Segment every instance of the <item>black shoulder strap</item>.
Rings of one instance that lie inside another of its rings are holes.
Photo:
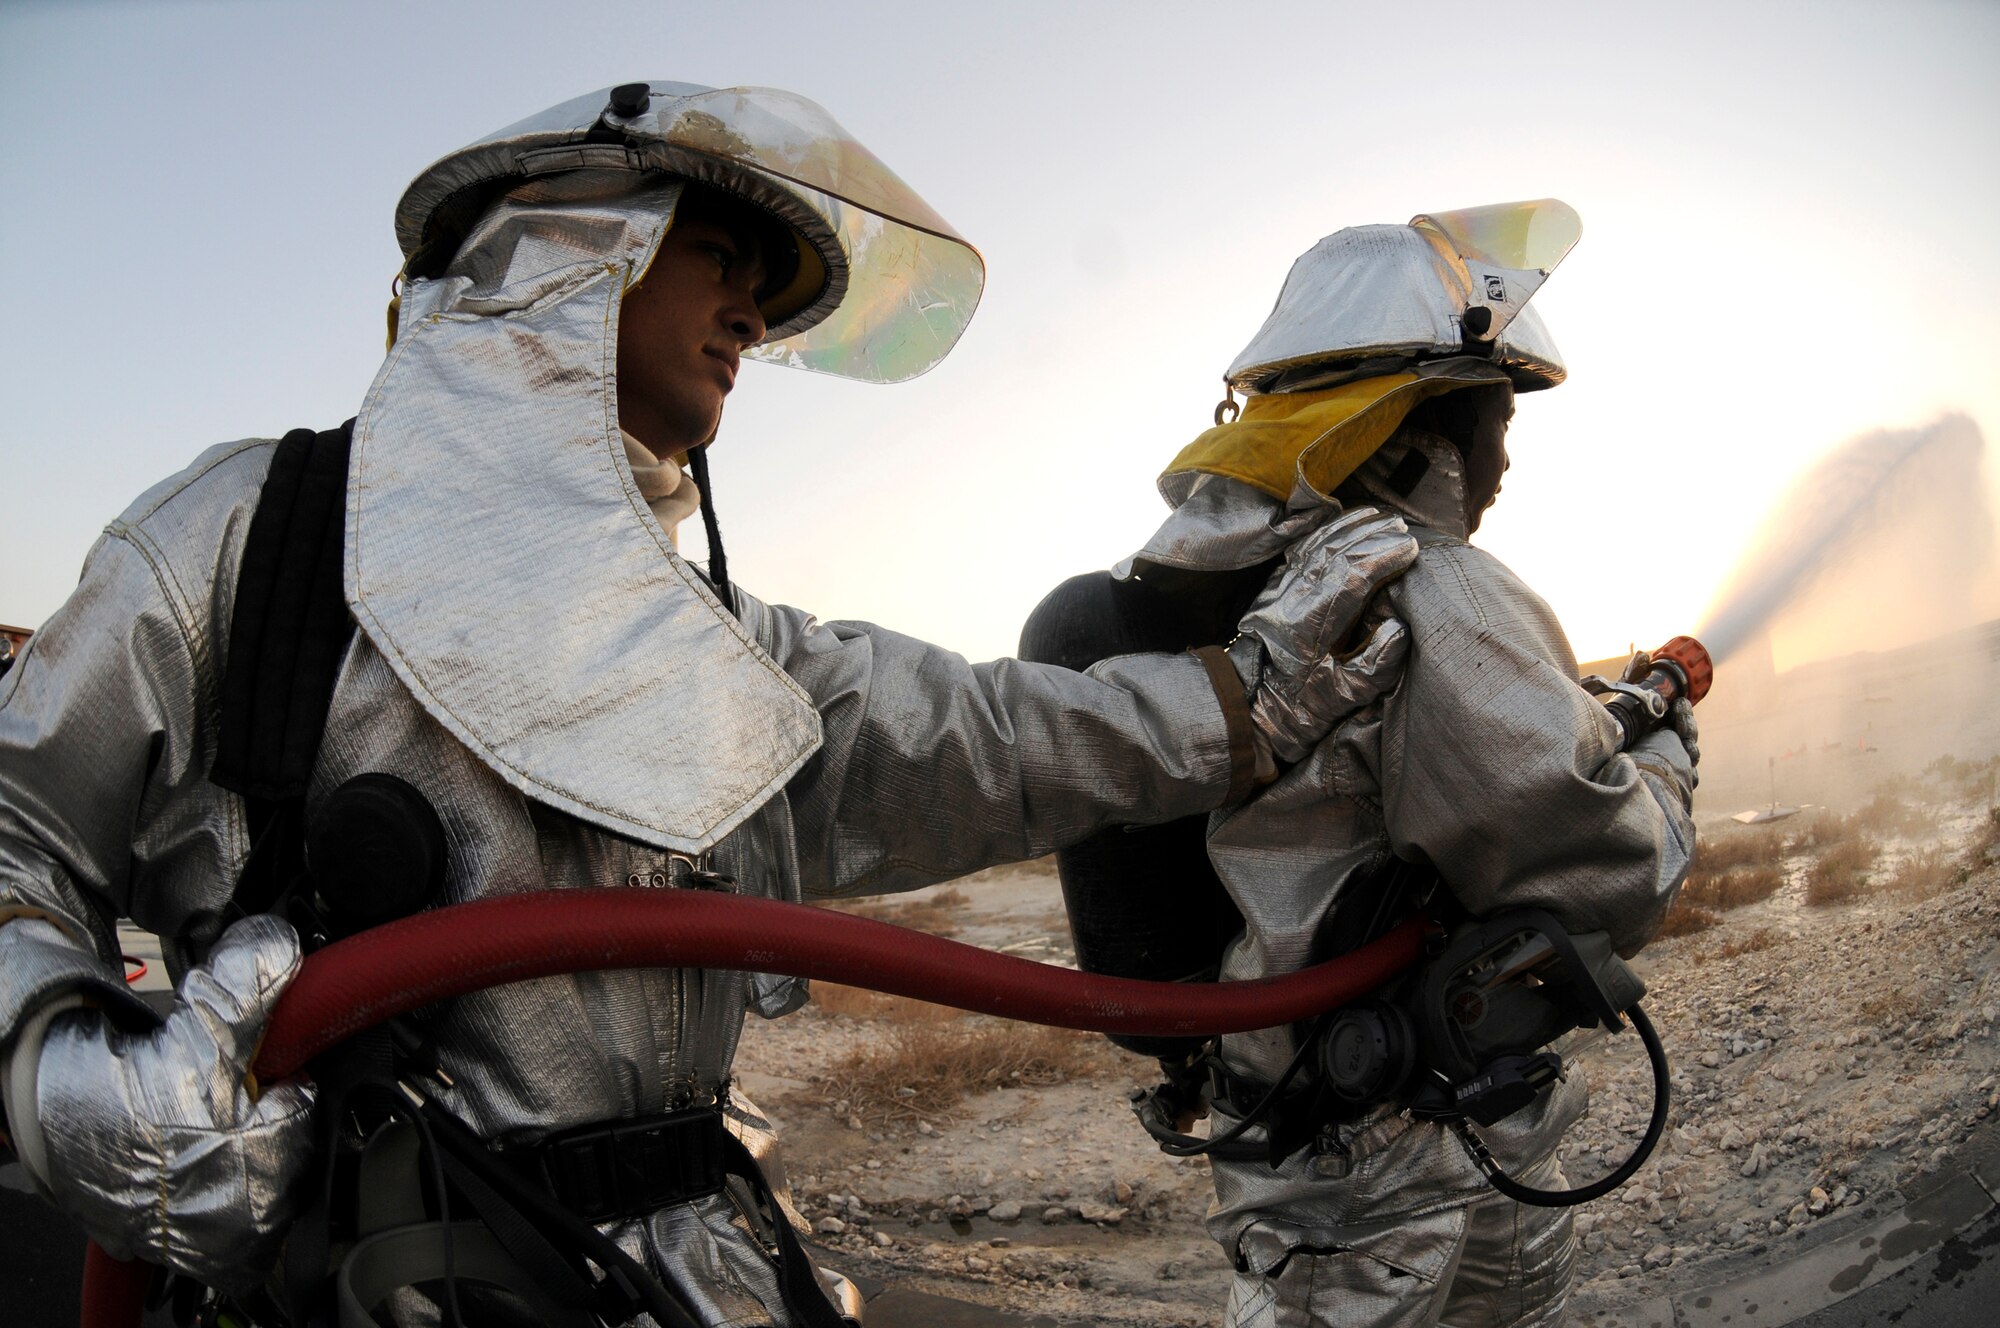
[[[218,786],[245,796],[254,850],[238,888],[237,903],[246,913],[268,909],[298,869],[303,857],[303,799],[324,730],[338,671],[354,629],[341,587],[346,481],[354,420],[333,431],[292,430],[279,442],[246,537],[229,634],[217,752],[209,777]]]

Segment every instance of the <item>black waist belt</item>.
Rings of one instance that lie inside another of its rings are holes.
[[[534,1146],[505,1150],[509,1161],[543,1182],[563,1206],[590,1223],[635,1219],[666,1205],[720,1193],[726,1177],[722,1111],[712,1107],[691,1107],[652,1119],[581,1127],[550,1136]]]

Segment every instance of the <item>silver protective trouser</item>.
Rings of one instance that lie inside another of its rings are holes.
[[[1292,973],[1355,942],[1327,932],[1336,903],[1375,884],[1394,859],[1431,864],[1463,907],[1480,917],[1517,906],[1547,908],[1575,932],[1606,930],[1626,953],[1650,939],[1686,871],[1692,846],[1689,760],[1672,733],[1655,734],[1631,754],[1619,754],[1616,722],[1576,683],[1576,660],[1551,608],[1496,559],[1464,541],[1470,524],[1462,460],[1446,440],[1406,427],[1369,459],[1337,496],[1349,507],[1372,506],[1405,518],[1419,546],[1415,562],[1387,587],[1383,602],[1408,631],[1408,652],[1378,692],[1303,759],[1249,801],[1210,816],[1208,856],[1245,920],[1222,965],[1225,980]],[[1275,1171],[1261,1162],[1214,1164],[1217,1195],[1206,1225],[1237,1269],[1230,1328],[1553,1322],[1568,1290],[1572,1253],[1568,1218],[1497,1198],[1449,1132],[1384,1111],[1341,1131],[1345,1157],[1304,1150]],[[1177,509],[1130,566],[1242,567],[1269,556],[1274,542],[1313,519],[1310,491],[1285,504],[1229,479],[1205,475],[1169,494]],[[1551,1176],[1562,1132],[1586,1109],[1586,1088],[1578,1076],[1484,1135],[1510,1174]],[[1220,1054],[1234,1074],[1272,1083],[1295,1052],[1293,1033],[1286,1028],[1223,1037]]]
[[[1295,1228],[1271,1220],[1247,1229],[1238,1243],[1238,1261],[1225,1316],[1227,1328],[1495,1328],[1540,1328],[1562,1322],[1574,1267],[1575,1243],[1570,1210],[1529,1207],[1495,1195],[1485,1199],[1349,1227]],[[1518,1174],[1526,1184],[1559,1189],[1565,1181],[1559,1161],[1552,1154]]]
[[[257,440],[218,447],[140,499],[91,551],[79,587],[0,682],[0,918],[32,917],[55,925],[18,938],[0,923],[0,1051],[21,1014],[80,986],[118,989],[114,920],[123,916],[158,934],[176,979],[215,942],[248,847],[242,802],[208,782],[241,547],[274,444]],[[738,591],[743,630],[812,700],[822,737],[810,761],[715,847],[716,867],[744,893],[785,900],[904,889],[1043,853],[1113,821],[1148,822],[1203,811],[1222,800],[1231,775],[1230,738],[1205,666],[1193,657],[1130,657],[1083,675],[1005,660],[980,665],[895,633],[765,605]],[[442,1101],[489,1141],[523,1144],[570,1125],[650,1115],[713,1093],[728,1077],[746,1009],[777,1016],[805,1000],[803,982],[732,971],[666,969],[569,975],[513,984],[442,1004],[412,1016],[451,1078]],[[407,779],[437,807],[449,842],[445,900],[594,887],[642,887],[672,877],[668,850],[599,829],[526,797],[427,713],[365,635],[357,634],[340,669],[307,812],[354,774],[380,770]],[[765,1255],[725,1197],[688,1203],[615,1228],[616,1237],[697,1291],[704,1324],[786,1325]],[[475,617],[508,591],[503,583],[460,583],[434,611]],[[643,767],[657,746],[654,734],[639,731],[588,756]],[[568,668],[590,650],[588,619],[568,625]],[[520,668],[535,667],[534,641],[521,641]]]

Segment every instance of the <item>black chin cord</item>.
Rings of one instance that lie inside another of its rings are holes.
[[[1670,1106],[1670,1072],[1662,1042],[1650,1021],[1635,1002],[1626,1012],[1645,1046],[1654,1078],[1654,1104],[1648,1127],[1637,1148],[1619,1168],[1596,1182],[1568,1190],[1544,1190],[1523,1185],[1505,1174],[1479,1137],[1462,1117],[1453,1121],[1453,1127],[1477,1166],[1498,1192],[1523,1204],[1541,1207],[1565,1207],[1581,1204],[1608,1194],[1629,1180],[1651,1156],[1663,1133]]]
[[[708,577],[717,596],[732,615],[738,611],[728,575],[726,557],[715,509],[707,459],[708,446],[704,444],[688,451],[691,475],[700,493],[700,511],[709,551]]]

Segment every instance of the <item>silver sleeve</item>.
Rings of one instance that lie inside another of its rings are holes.
[[[796,822],[802,882],[808,894],[842,895],[912,888],[987,866],[1041,856],[1107,825],[1150,823],[1209,810],[1224,799],[1231,781],[1229,731],[1207,668],[1195,656],[1135,655],[1107,660],[1084,673],[1009,659],[973,664],[951,652],[866,623],[821,623],[794,608],[759,606],[770,653],[813,697],[824,726],[824,745],[788,787]]]
[[[1689,866],[1693,841],[1688,766],[1665,758],[1662,743],[1634,758],[1618,752],[1618,726],[1601,705],[1577,686],[1575,658],[1550,608],[1496,560],[1464,543],[1427,543],[1416,565],[1390,589],[1392,603],[1411,629],[1411,655],[1404,681],[1385,708],[1382,750],[1385,821],[1397,853],[1432,863],[1465,907],[1480,916],[1511,907],[1545,907],[1575,931],[1606,930],[1627,954],[1652,938]]]
[[[136,913],[131,884],[153,861],[174,857],[214,829],[187,811],[181,791],[206,777],[193,700],[202,674],[186,628],[192,615],[169,599],[142,548],[114,534],[98,541],[74,595],[32,638],[16,665],[0,681],[0,919],[38,919],[51,925],[32,929],[0,924],[0,1040],[7,1038],[23,1014],[62,992],[83,988],[114,1002],[145,1008],[127,993],[119,964],[114,921]]]

